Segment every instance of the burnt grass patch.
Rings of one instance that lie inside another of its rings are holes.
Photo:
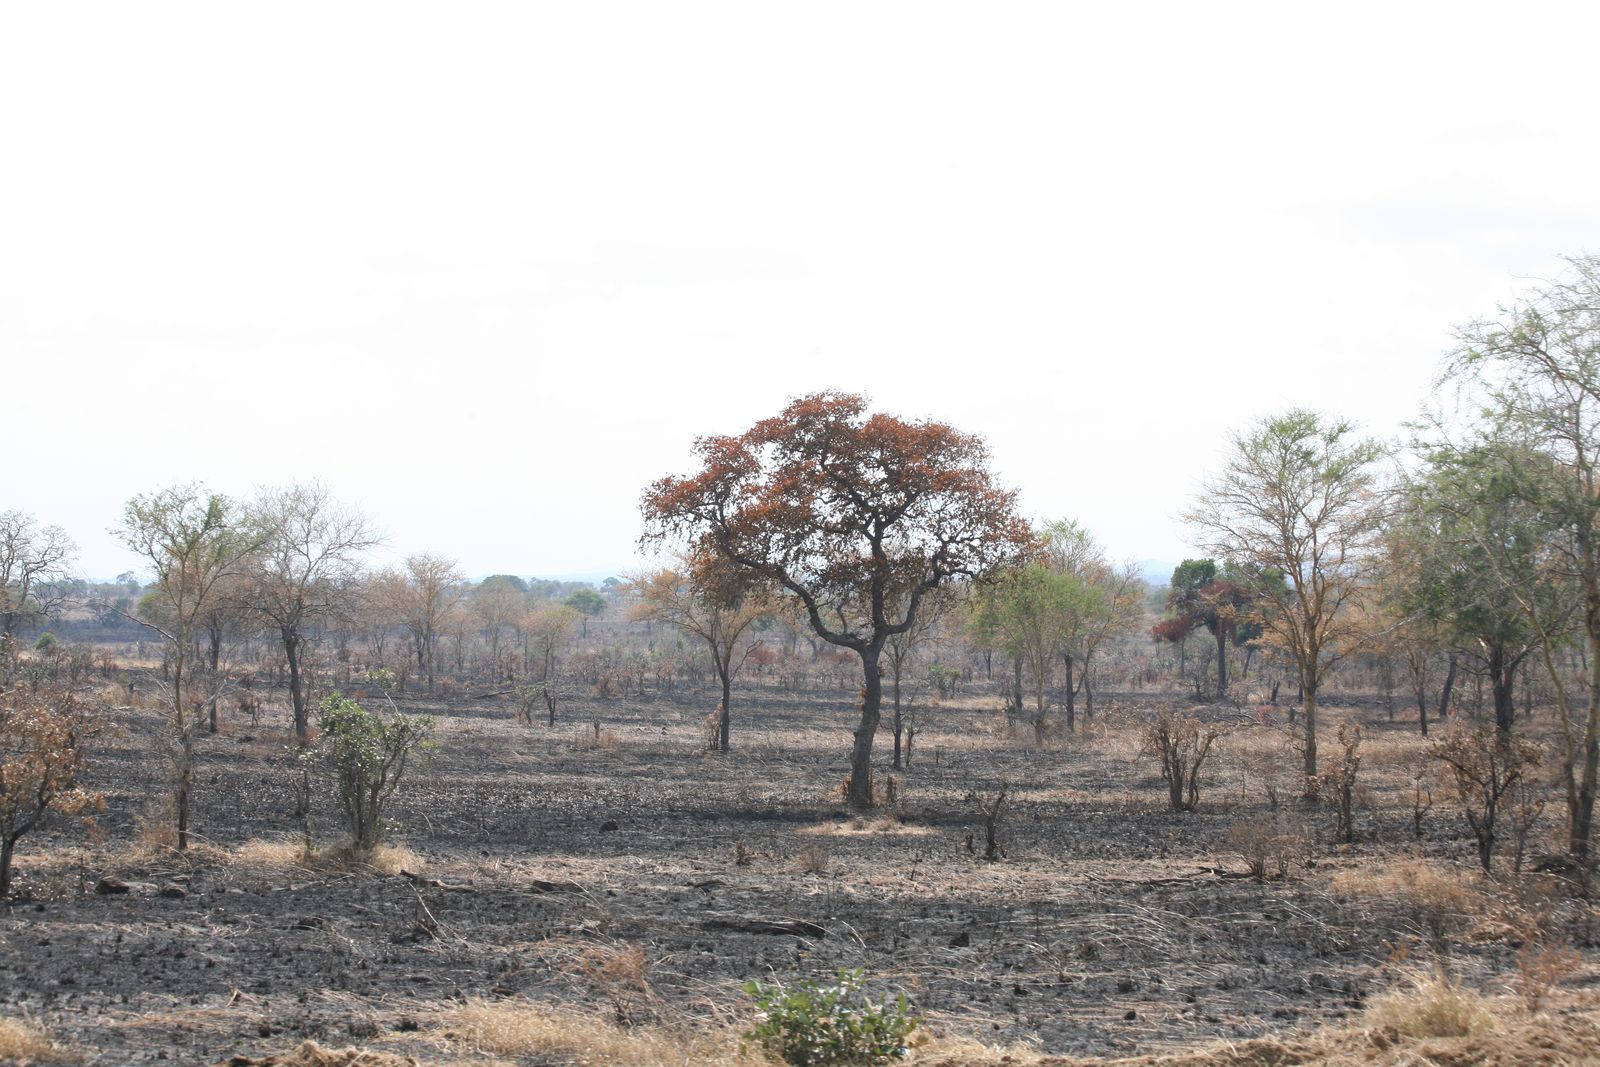
[[[404,701],[404,710],[438,715],[440,751],[412,771],[395,799],[395,854],[374,868],[300,856],[290,754],[283,731],[236,721],[201,741],[193,821],[200,845],[180,856],[159,842],[163,768],[152,740],[157,712],[125,707],[91,774],[108,803],[91,830],[63,823],[24,844],[15,899],[0,915],[0,982],[14,1013],[46,1028],[86,1063],[204,1063],[287,1048],[300,1040],[397,1046],[429,1063],[440,1049],[413,1041],[448,1009],[472,998],[523,998],[584,1008],[629,1026],[697,1018],[738,1019],[747,979],[824,979],[849,966],[907,994],[932,1029],[1062,1054],[1119,1055],[1345,1021],[1417,968],[1443,960],[1470,985],[1497,990],[1513,980],[1528,916],[1535,912],[1591,957],[1596,932],[1589,907],[1554,883],[1535,893],[1526,880],[1482,883],[1445,922],[1431,921],[1427,902],[1349,889],[1399,863],[1427,863],[1469,879],[1475,857],[1460,816],[1439,791],[1417,835],[1411,801],[1419,740],[1388,727],[1372,730],[1355,845],[1333,845],[1333,811],[1289,794],[1274,810],[1245,750],[1292,753],[1281,726],[1250,723],[1222,743],[1194,813],[1169,813],[1154,763],[1140,757],[1134,704],[1105,709],[1084,733],[1039,743],[977,699],[926,712],[911,768],[887,769],[888,732],[880,738],[879,790],[894,776],[895,804],[857,815],[838,803],[854,712],[852,694],[796,695],[767,690],[738,693],[731,754],[702,751],[704,702],[567,700],[555,727],[519,725],[506,698]],[[1262,817],[1291,822],[1305,841],[1286,878],[1255,882],[1228,843],[1231,826]],[[984,863],[981,803],[1008,783],[1000,862]],[[312,829],[324,849],[340,839],[333,799],[320,785]],[[1381,711],[1351,706],[1328,714],[1374,717]],[[624,975],[608,959],[640,960]]]

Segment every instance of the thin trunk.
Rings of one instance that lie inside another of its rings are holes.
[[[722,700],[718,726],[718,751],[725,754],[729,751],[730,743],[731,667],[727,660],[719,663],[719,673],[722,689]]]
[[[1437,717],[1441,720],[1448,718],[1451,696],[1458,669],[1458,663],[1456,654],[1451,654],[1448,659],[1448,664],[1446,677],[1442,685],[1438,704]]]
[[[4,901],[9,897],[12,873],[12,864],[15,842],[14,838],[8,836],[0,840],[0,901]]]
[[[1066,730],[1070,734],[1075,732],[1076,702],[1075,662],[1071,653],[1063,653],[1062,657],[1065,668],[1065,689],[1066,699],[1065,710]]]
[[[209,665],[211,684],[211,691],[209,695],[209,731],[213,734],[219,733],[218,708],[220,686],[218,680],[218,674],[223,634],[219,628],[212,627],[209,632]]]
[[[1600,785],[1600,592],[1590,589],[1586,619],[1590,646],[1588,650],[1589,700],[1584,740],[1582,772],[1578,790],[1577,803],[1572,819],[1568,850],[1580,860],[1588,860],[1597,789]]]
[[[893,749],[892,769],[902,769],[902,740],[904,724],[901,696],[901,678],[903,666],[903,657],[891,654],[890,662],[891,668],[891,686],[893,709],[892,721]]]
[[[1217,697],[1220,701],[1226,697],[1228,689],[1226,640],[1227,630],[1219,621],[1215,628],[1215,637],[1217,648]]]
[[[1317,691],[1315,685],[1308,684],[1303,686],[1304,702],[1305,758],[1304,767],[1308,790],[1312,789],[1317,775]]]
[[[882,680],[879,667],[881,647],[870,646],[861,653],[863,665],[864,683],[861,704],[861,719],[854,736],[851,758],[851,768],[847,801],[851,807],[861,809],[873,807],[871,752],[874,738],[879,725],[882,694]]]

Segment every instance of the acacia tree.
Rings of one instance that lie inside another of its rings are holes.
[[[880,717],[882,695],[881,656],[888,638],[911,627],[926,596],[955,578],[984,576],[1017,558],[1033,541],[1028,525],[1015,514],[1015,494],[994,486],[983,441],[940,422],[904,420],[884,413],[867,414],[866,400],[854,395],[828,391],[804,397],[740,435],[705,437],[695,441],[701,470],[687,477],[665,477],[648,488],[642,502],[647,544],[671,537],[686,539],[694,552],[718,556],[799,598],[817,636],[860,656],[864,683],[846,796],[851,806],[866,807],[873,803],[871,752]]]
[[[707,646],[723,693],[718,712],[716,748],[723,754],[729,750],[732,681],[759,642],[748,639],[750,627],[770,610],[759,590],[751,589],[738,570],[719,557],[684,558],[676,568],[667,568],[635,579],[629,584],[637,599],[632,614],[635,619],[665,622],[701,640]]]
[[[1354,608],[1365,587],[1371,551],[1384,517],[1374,467],[1384,451],[1375,440],[1356,437],[1352,423],[1295,410],[1262,419],[1250,430],[1232,435],[1230,451],[1222,473],[1206,482],[1185,518],[1197,532],[1199,545],[1209,553],[1234,562],[1263,607],[1261,622],[1267,634],[1290,655],[1298,669],[1304,702],[1304,772],[1310,789],[1317,775],[1317,692],[1330,669],[1359,645],[1362,635]]]
[[[1513,465],[1506,472],[1517,496],[1538,508],[1560,567],[1581,593],[1581,628],[1587,651],[1587,708],[1575,725],[1567,688],[1555,664],[1553,635],[1540,633],[1541,654],[1556,691],[1566,750],[1563,768],[1569,813],[1569,852],[1583,860],[1589,858],[1596,797],[1600,792],[1600,255],[1570,258],[1568,274],[1535,290],[1526,300],[1501,307],[1497,317],[1468,324],[1458,332],[1460,344],[1446,370],[1446,378],[1475,390],[1486,412],[1491,434],[1520,442],[1517,451],[1542,456],[1544,462]],[[1521,591],[1509,584],[1501,586],[1507,595],[1517,599]],[[1526,612],[1538,628],[1538,610]]]
[[[280,636],[288,669],[295,735],[301,745],[308,743],[310,708],[302,678],[302,651],[310,629],[337,616],[349,606],[356,594],[361,571],[361,554],[379,542],[363,515],[337,505],[326,486],[313,482],[263,490],[250,509],[250,520],[259,532],[260,543],[249,572],[249,595],[256,613]]]
[[[227,497],[208,492],[198,485],[185,485],[131,498],[126,507],[123,524],[116,532],[127,545],[150,563],[156,576],[151,598],[157,617],[137,620],[158,633],[169,644],[170,755],[174,768],[174,800],[177,848],[187,848],[189,806],[194,770],[193,734],[195,723],[189,714],[191,702],[197,709],[204,703],[188,691],[188,656],[200,630],[202,617],[226,581],[240,573],[257,545],[257,538],[240,520],[238,506]]]
[[[1513,694],[1517,670],[1539,646],[1539,633],[1555,639],[1567,633],[1575,590],[1552,568],[1547,534],[1534,507],[1517,497],[1514,470],[1534,457],[1513,458],[1505,441],[1463,447],[1441,444],[1426,450],[1424,467],[1405,482],[1385,540],[1389,596],[1405,616],[1436,635],[1465,662],[1466,668],[1489,679],[1496,728],[1503,737],[1512,733],[1514,717]]]
[[[39,528],[33,516],[17,510],[0,511],[0,642],[10,641],[17,627],[48,612],[50,605],[47,591],[52,580],[66,577],[66,569],[76,550],[73,542],[59,526]]]

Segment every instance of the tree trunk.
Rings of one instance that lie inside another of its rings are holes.
[[[1217,699],[1221,700],[1226,697],[1228,689],[1226,640],[1227,630],[1219,621],[1215,628],[1215,636],[1217,648]]]
[[[1600,592],[1590,588],[1587,609],[1589,696],[1583,752],[1583,764],[1576,804],[1570,823],[1569,852],[1583,862],[1588,859],[1594,810],[1600,775]]]
[[[15,842],[14,838],[8,836],[0,840],[0,901],[4,901],[9,897],[12,873],[12,864]]]
[[[209,668],[211,683],[211,691],[209,695],[209,732],[215,734],[219,732],[218,709],[220,690],[218,675],[221,648],[223,636],[220,628],[212,628],[209,633]]]
[[[1448,717],[1451,696],[1458,667],[1457,657],[1453,654],[1448,659],[1448,667],[1446,676],[1441,689],[1438,707],[1437,716],[1441,721]]]
[[[861,719],[854,736],[847,803],[853,808],[864,809],[873,807],[871,752],[874,739],[879,724],[882,694],[882,680],[879,667],[881,648],[870,646],[861,652],[864,676],[864,683],[861,704]]]
[[[1488,659],[1496,730],[1503,737],[1508,737],[1514,726],[1514,681],[1518,660],[1506,658],[1503,648],[1496,646]]]
[[[1317,775],[1317,690],[1315,685],[1305,683],[1303,687],[1304,703],[1305,756],[1304,767],[1308,790],[1312,789]]]
[[[902,740],[904,724],[901,697],[901,678],[903,663],[900,657],[891,655],[891,677],[893,712],[892,718],[893,752],[892,769],[902,769]]]
[[[1065,668],[1065,716],[1067,733],[1075,733],[1076,705],[1075,665],[1073,656],[1069,653],[1063,653],[1063,660]]]
[[[725,754],[729,751],[730,743],[731,668],[727,662],[718,666],[722,689],[722,699],[718,727],[718,752]]]
[[[281,630],[289,672],[289,685],[291,697],[293,720],[297,742],[303,746],[309,744],[309,716],[306,708],[298,654],[301,639],[296,629],[292,627],[286,627]]]

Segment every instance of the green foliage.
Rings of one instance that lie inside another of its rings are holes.
[[[354,851],[369,852],[381,843],[387,828],[383,820],[385,806],[400,784],[410,753],[434,748],[434,720],[430,717],[409,717],[396,713],[384,717],[369,711],[356,702],[335,692],[319,704],[322,739],[318,754],[334,771],[340,807],[346,818]]]
[[[582,588],[574,592],[566,598],[565,604],[583,615],[592,617],[602,614],[607,606],[607,601],[601,594],[590,588]]]
[[[936,663],[929,665],[928,674],[929,683],[942,699],[950,699],[956,694],[961,680],[961,671],[957,668]]]
[[[528,583],[516,575],[497,574],[486,577],[479,585],[479,591],[486,591],[498,589],[510,590],[520,594],[526,594],[529,589]]]
[[[824,1067],[828,1065],[883,1064],[908,1055],[907,1038],[919,1023],[908,1012],[907,1000],[903,992],[891,1001],[875,1003],[863,994],[864,974],[863,970],[840,970],[836,983],[822,986],[806,981],[793,986],[748,982],[743,989],[753,998],[763,1017],[744,1037],[795,1067]]]
[[[42,653],[47,653],[55,649],[59,644],[58,638],[51,631],[45,631],[39,635],[34,646],[34,651]]]

